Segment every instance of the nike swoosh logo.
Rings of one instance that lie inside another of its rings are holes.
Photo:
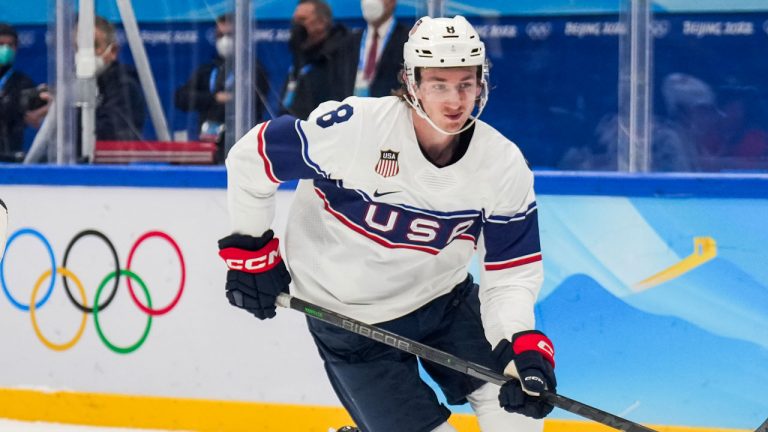
[[[373,195],[375,197],[379,197],[400,192],[401,191],[397,191],[381,192],[381,193],[376,190]]]

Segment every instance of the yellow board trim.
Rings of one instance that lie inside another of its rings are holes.
[[[354,424],[342,407],[315,406],[194,399],[60,391],[49,392],[21,389],[0,389],[0,418],[93,426],[177,430],[208,432],[237,432],[241,431],[258,432],[282,431],[299,432],[327,432],[329,427],[338,427]],[[613,429],[588,421],[547,419],[545,423],[545,432],[609,432]],[[469,414],[453,414],[449,422],[461,432],[480,432],[475,417]],[[650,426],[661,432],[746,432],[741,430],[668,426]]]
[[[646,290],[668,281],[676,278],[711,260],[717,256],[717,248],[716,241],[711,237],[694,237],[694,250],[690,255],[680,261],[669,267],[639,282],[632,287],[634,291],[641,291]]]

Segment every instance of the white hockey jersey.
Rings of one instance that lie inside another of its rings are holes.
[[[487,338],[492,345],[516,332],[534,327],[533,307],[542,281],[541,253],[532,174],[517,146],[482,121],[477,121],[466,153],[455,163],[438,169],[424,156],[417,141],[412,120],[412,109],[396,97],[374,98],[351,97],[341,102],[324,102],[303,122],[287,115],[258,125],[234,145],[227,159],[229,205],[234,232],[259,236],[270,227],[274,212],[274,193],[281,182],[301,178],[290,212],[284,240],[284,256],[293,279],[292,295],[365,322],[378,323],[402,316],[448,292],[466,277],[468,266],[477,247],[482,261],[480,284],[481,312]]]

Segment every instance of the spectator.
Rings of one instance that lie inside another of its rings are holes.
[[[228,14],[217,17],[215,30],[216,38],[216,56],[209,62],[198,67],[186,83],[175,91],[175,106],[185,112],[195,111],[199,114],[198,121],[199,139],[203,141],[216,142],[219,150],[218,160],[223,161],[225,117],[226,106],[233,98],[234,73],[233,68],[234,42],[232,37],[234,28],[232,14]],[[257,61],[254,66],[254,122],[261,122],[267,112],[265,104],[268,93],[268,78],[261,64]]]
[[[325,101],[332,100],[341,100],[350,95],[354,85],[356,52],[354,52],[352,35],[345,26],[333,23],[332,10],[324,0],[301,0],[294,11],[289,46],[293,55],[292,65],[289,70],[282,94],[283,111],[304,120],[316,106]]]
[[[393,15],[396,5],[396,0],[361,0],[361,7],[364,18],[368,24],[364,32],[355,34],[355,46],[359,55],[354,91],[354,95],[378,97],[391,95],[392,91],[401,87],[397,76],[402,67],[402,57],[403,47],[408,38],[410,29],[403,24],[396,21]]]
[[[135,69],[118,61],[119,46],[114,25],[102,17],[96,15],[94,26],[94,47],[96,58],[96,71],[98,94],[96,110],[96,140],[142,140],[142,134],[145,118],[145,101]]]
[[[723,136],[724,152],[725,157],[731,159],[728,163],[729,167],[734,168],[748,169],[767,168],[768,164],[768,122],[758,89],[754,87],[735,84],[730,84],[720,89],[718,93],[718,104],[722,119],[720,123],[720,130]]]
[[[628,155],[625,151],[620,157],[618,145],[623,134],[625,139],[629,129],[627,117],[621,117],[616,113],[607,113],[599,121],[593,132],[596,139],[591,145],[569,147],[565,152],[558,165],[559,169],[569,170],[608,171],[623,171],[628,169],[629,165]],[[665,119],[653,117],[650,141],[651,145],[649,157],[650,171],[661,172],[688,172],[697,170],[697,162],[694,149],[684,144],[677,130]]]
[[[683,73],[674,73],[665,77],[662,83],[661,92],[666,110],[666,117],[653,116],[650,140],[649,169],[656,172],[689,172],[700,171],[707,158],[700,156],[710,149],[715,148],[719,135],[717,130],[718,118],[714,94],[709,85],[697,78]],[[602,116],[594,132],[597,139],[594,146],[572,147],[566,151],[558,167],[562,169],[591,170],[623,170],[628,168],[628,154],[619,151],[618,144],[621,137],[627,138],[629,128],[626,114],[622,116],[614,112]]]
[[[51,99],[44,85],[37,87],[30,77],[13,67],[18,47],[18,34],[10,24],[0,23],[0,161],[20,162],[24,159],[23,138],[25,124],[34,127],[39,127],[48,110],[49,104]]]
[[[624,152],[620,155],[618,145],[623,134],[625,139],[628,130],[627,119],[615,113],[609,113],[602,117],[595,128],[594,133],[596,140],[593,145],[571,147],[566,150],[558,165],[558,169],[571,170],[612,171],[623,171],[628,169],[629,165],[628,153]],[[649,170],[656,172],[690,172],[699,170],[694,150],[687,144],[683,142],[677,130],[666,120],[655,117],[653,119],[650,139],[651,145],[649,157]]]
[[[658,147],[659,151],[667,150],[668,158],[653,158],[660,161],[654,169],[660,171],[694,171],[714,169],[713,162],[722,152],[722,141],[719,124],[722,117],[717,108],[715,95],[710,85],[696,77],[681,73],[672,73],[663,79],[661,90],[667,113],[667,119],[658,123],[658,128],[669,128],[676,138],[669,141],[678,143],[678,148],[654,145],[654,152]]]

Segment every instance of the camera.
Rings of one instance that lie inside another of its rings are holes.
[[[46,105],[47,101],[41,98],[41,93],[50,91],[44,83],[36,87],[22,90],[21,89],[19,101],[20,105],[24,111],[29,111],[34,110]]]

